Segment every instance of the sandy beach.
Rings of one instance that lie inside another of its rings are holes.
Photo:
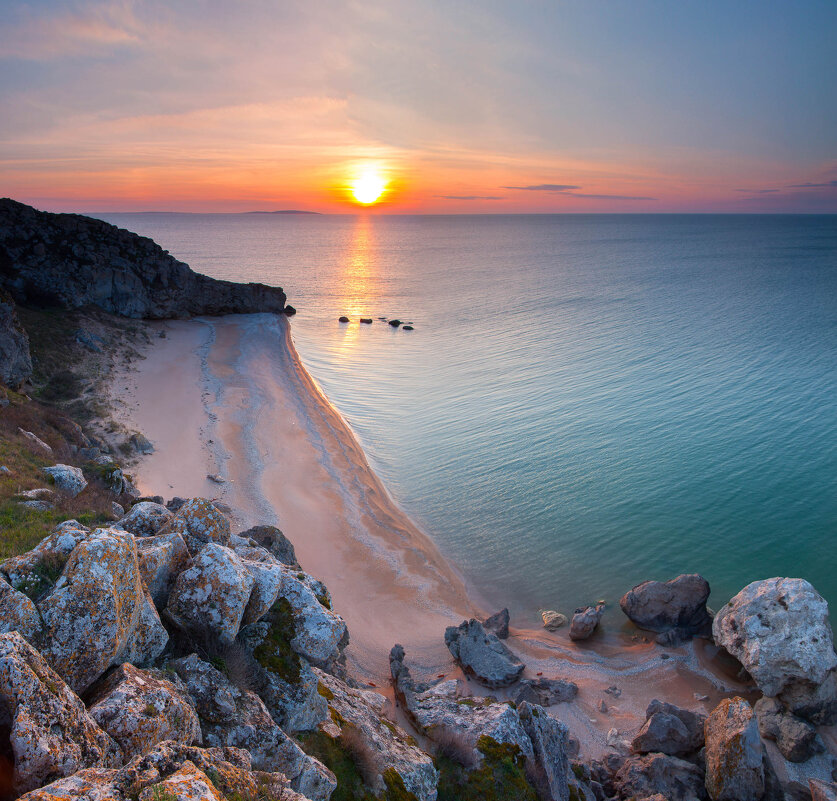
[[[139,489],[149,495],[210,497],[230,505],[236,532],[257,524],[277,524],[294,544],[302,566],[329,586],[336,609],[346,621],[352,638],[347,653],[351,673],[386,692],[389,685],[388,652],[395,642],[404,644],[412,671],[419,677],[462,676],[443,643],[444,628],[468,617],[490,615],[477,591],[400,509],[370,467],[350,427],[329,402],[303,366],[293,344],[288,320],[271,315],[248,315],[151,324],[153,344],[141,359],[117,376],[111,388],[120,419],[127,427],[144,432],[156,449],[133,467]],[[607,750],[608,732],[628,741],[645,720],[645,708],[654,697],[708,713],[724,694],[747,692],[714,658],[716,649],[700,639],[679,648],[662,648],[645,635],[617,622],[616,611],[605,634],[581,644],[571,642],[566,633],[527,628],[527,621],[513,620],[508,646],[527,663],[526,675],[570,679],[580,687],[577,700],[552,707],[552,713],[566,722],[587,756],[597,757]],[[473,694],[488,694],[473,682],[467,682]],[[207,478],[210,474],[222,476],[224,484]]]

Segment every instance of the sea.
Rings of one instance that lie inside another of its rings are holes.
[[[571,610],[602,599],[614,605],[625,591],[645,579],[665,580],[685,572],[700,572],[711,584],[715,609],[751,581],[778,575],[807,578],[833,605],[837,602],[837,216],[655,215],[514,215],[440,216],[148,213],[95,215],[154,240],[196,270],[218,278],[280,285],[298,311],[290,326],[303,363],[351,426],[390,493],[490,603],[536,617],[540,608]],[[413,326],[412,332],[387,324],[393,317]]]

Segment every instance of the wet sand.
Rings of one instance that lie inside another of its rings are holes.
[[[329,586],[336,609],[346,621],[352,638],[346,655],[353,675],[388,693],[388,652],[396,641],[405,645],[408,663],[417,677],[461,676],[443,643],[444,628],[468,617],[483,617],[496,610],[485,609],[478,592],[399,508],[369,466],[353,432],[305,370],[293,345],[288,320],[268,314],[149,324],[154,332],[166,332],[131,369],[118,375],[111,388],[123,423],[145,434],[156,447],[132,471],[144,494],[219,499],[230,506],[236,532],[257,524],[277,524],[294,544],[302,566]],[[621,613],[609,613],[604,631],[586,644],[571,643],[565,630],[553,633],[528,629],[526,621],[514,620],[508,644],[527,664],[525,675],[571,679],[579,686],[578,700],[553,706],[551,712],[568,724],[587,758],[605,753],[608,733],[612,729],[628,741],[644,721],[646,707],[654,697],[708,713],[723,695],[748,690],[720,670],[710,647],[700,642],[666,650],[622,623]],[[474,682],[465,680],[474,694],[489,694]],[[209,481],[207,474],[219,474],[226,483]]]

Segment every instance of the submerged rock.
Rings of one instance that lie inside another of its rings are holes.
[[[342,316],[340,317],[339,318],[339,322],[342,323],[349,323],[350,319],[346,316]]]
[[[763,751],[756,719],[748,702],[740,697],[724,699],[709,716],[705,724],[706,756],[706,789],[712,801],[759,801],[764,791]]]
[[[696,635],[707,635],[710,631],[712,622],[705,605],[711,591],[708,582],[697,574],[683,574],[667,582],[649,581],[643,582],[627,592],[619,602],[624,613],[637,627],[660,633],[675,631],[679,637],[687,638]]]
[[[543,625],[544,628],[550,631],[554,631],[564,626],[567,622],[567,617],[563,614],[554,610],[543,610],[541,614]]]
[[[445,632],[445,642],[450,652],[467,673],[472,674],[479,682],[492,689],[506,687],[517,681],[526,666],[493,634],[486,632],[482,624],[475,619],[462,622],[458,627],[448,627]]]

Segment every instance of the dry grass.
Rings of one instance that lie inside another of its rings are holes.
[[[453,731],[449,729],[438,729],[433,732],[432,737],[435,748],[435,756],[448,759],[469,770],[477,767],[478,761],[472,742],[462,733]]]
[[[376,752],[372,749],[362,731],[351,723],[346,722],[343,726],[339,739],[343,748],[351,757],[364,783],[368,786],[373,786],[380,771]]]

